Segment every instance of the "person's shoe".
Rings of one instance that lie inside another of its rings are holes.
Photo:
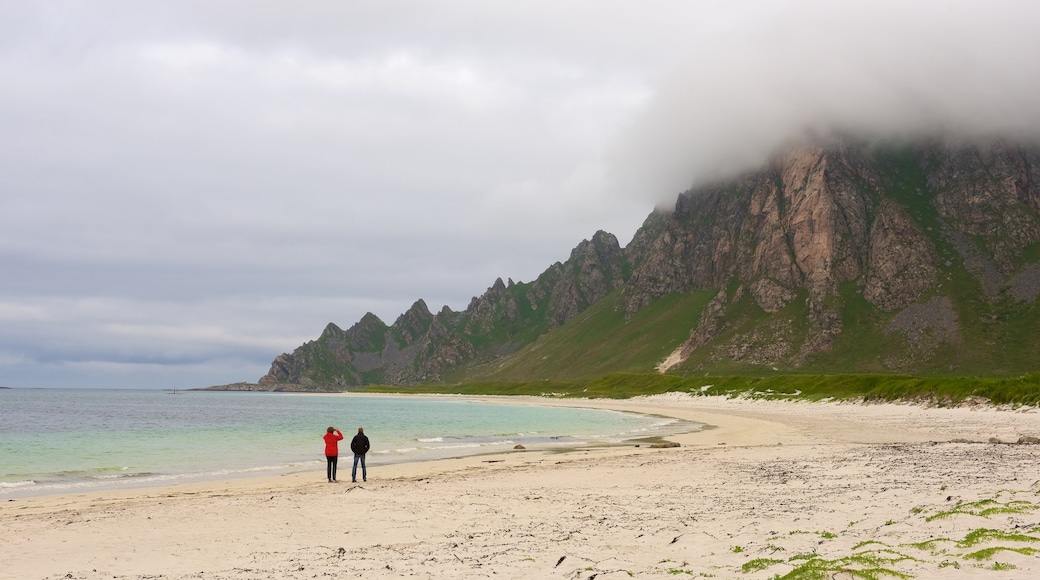
[[[350,480],[354,483],[356,483],[356,479],[354,479]]]
[[[365,478],[364,477],[363,482],[367,482],[367,478]]]
[[[334,481],[331,479],[329,479],[328,482],[331,483]]]

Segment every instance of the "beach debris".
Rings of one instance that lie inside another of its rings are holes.
[[[651,448],[671,448],[680,447],[680,444],[676,442],[665,442],[661,443],[655,443],[648,446]]]
[[[565,554],[564,556],[561,556],[554,567],[558,567],[566,558]]]
[[[521,444],[516,444],[513,449],[516,450],[524,450],[527,448]]]
[[[1021,436],[1016,443],[1021,444],[1040,444],[1040,438],[1032,436]]]
[[[995,437],[990,437],[988,441],[989,443],[994,444],[1001,444],[1002,442],[999,438]]]

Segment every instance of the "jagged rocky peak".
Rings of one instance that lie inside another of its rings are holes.
[[[427,306],[424,300],[420,299],[414,303],[412,307],[406,312],[399,316],[391,327],[402,339],[405,345],[410,345],[417,341],[429,328],[434,318]]]
[[[352,326],[349,330],[359,330],[374,327],[385,327],[385,324],[378,316],[371,312],[366,312],[359,321]]]
[[[329,322],[323,331],[320,338],[328,338],[336,336],[340,336],[344,334],[344,331],[340,327],[333,323]]]
[[[353,351],[366,352],[378,351],[383,345],[388,327],[379,317],[369,311],[354,325],[347,332],[348,339],[347,348]]]
[[[613,234],[600,230],[589,240],[584,240],[572,250],[568,263],[571,269],[579,273],[579,284],[587,288],[602,284],[615,287],[622,282],[623,265],[624,261],[623,251],[617,239]]]
[[[474,296],[467,307],[467,311],[473,311],[479,309],[482,303],[486,303],[501,297],[503,293],[507,288],[500,277],[480,296]]]
[[[515,311],[515,301],[510,290],[506,286],[500,276],[494,283],[483,295],[472,299],[466,311],[469,317],[464,331],[471,334],[489,332],[495,323],[495,320],[500,318],[504,309],[506,312]]]
[[[577,315],[589,306],[603,298],[624,284],[625,254],[614,235],[601,230],[595,233],[591,240],[584,240],[573,249],[566,264],[556,265],[546,272],[554,274],[545,278],[551,285],[547,292],[542,293],[548,297],[548,329],[560,326]]]

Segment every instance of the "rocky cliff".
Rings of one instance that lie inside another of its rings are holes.
[[[765,167],[724,182],[703,185],[679,195],[673,210],[651,214],[624,250],[613,235],[601,232],[578,245],[565,263],[552,264],[534,283],[496,282],[460,313],[445,308],[434,316],[421,300],[388,327],[371,313],[345,332],[331,323],[317,340],[277,357],[260,384],[263,388],[339,389],[372,383],[401,384],[466,379],[468,370],[515,353],[604,300],[628,321],[667,296],[708,291],[715,295],[688,324],[689,335],[660,369],[676,372],[700,372],[733,364],[796,369],[852,361],[853,370],[916,372],[954,371],[959,357],[974,342],[991,342],[994,351],[1016,341],[1023,328],[998,322],[1012,311],[1032,321],[1040,278],[1040,148],[995,139],[984,142],[927,141],[910,144],[871,143],[845,138],[828,142],[795,144],[778,153]],[[899,349],[876,347],[870,361],[855,359],[855,341],[898,342]],[[996,362],[1007,369],[1040,362],[1036,348]],[[852,353],[841,359],[825,355],[836,348]]]
[[[724,329],[739,326],[735,305],[746,291],[763,311],[776,313],[803,294],[806,326],[797,344],[777,333],[767,347],[749,350],[741,346],[760,342],[761,326],[732,334],[714,348],[713,361],[746,357],[762,365],[801,366],[811,356],[830,349],[843,330],[847,301],[839,290],[848,285],[882,315],[895,312],[888,330],[912,339],[914,347],[927,351],[962,348],[960,327],[979,324],[978,315],[990,311],[1031,271],[1029,254],[1040,241],[1039,149],[995,141],[971,144],[942,142],[897,146],[842,141],[829,146],[803,145],[784,150],[768,167],[730,182],[683,193],[671,214],[654,216],[655,223],[638,232],[629,257],[635,268],[625,288],[624,306],[630,314],[668,292],[718,288],[719,293],[700,318],[678,358],[683,361],[697,349],[717,340]],[[920,357],[888,361],[888,369],[917,372]],[[966,308],[962,303],[975,300],[977,289],[989,306]],[[914,332],[900,322],[904,317],[916,320]],[[956,321],[958,315],[972,315],[968,320]]]

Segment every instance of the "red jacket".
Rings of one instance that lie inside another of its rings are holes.
[[[324,440],[326,444],[325,453],[326,457],[333,457],[338,456],[338,441],[342,440],[344,437],[340,431],[337,429],[332,433],[326,433],[324,436]]]

